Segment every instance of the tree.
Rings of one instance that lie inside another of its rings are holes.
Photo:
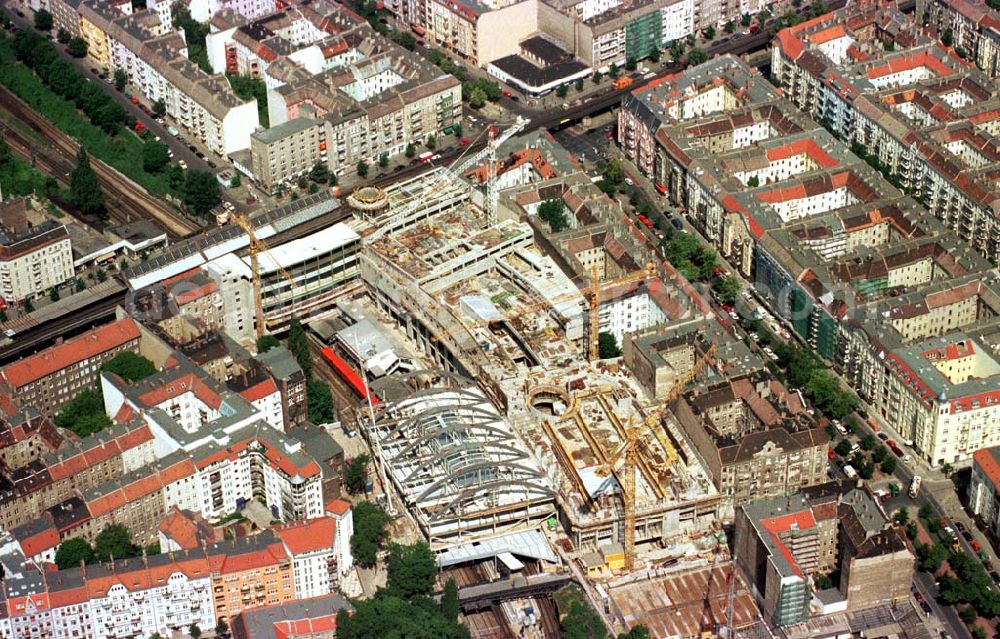
[[[973,624],[978,619],[978,615],[974,607],[970,606],[966,606],[961,608],[958,612],[960,619],[967,624]]]
[[[658,63],[661,58],[661,54],[659,48],[654,47],[650,52],[648,58],[652,63]]]
[[[879,446],[872,451],[872,461],[875,463],[880,463],[885,460],[888,455],[888,449],[884,446]]]
[[[909,514],[908,510],[904,507],[897,511],[893,518],[898,524],[902,525],[906,525],[909,521]]]
[[[140,550],[131,541],[129,532],[122,524],[109,524],[95,537],[94,548],[94,555],[96,560],[101,562],[136,556]]]
[[[184,202],[196,215],[203,216],[207,214],[221,202],[221,187],[215,176],[210,172],[198,170],[189,170],[185,172],[184,191]]]
[[[610,359],[619,357],[621,354],[621,350],[617,340],[614,334],[601,331],[598,336],[598,343],[599,357],[602,359]]]
[[[338,639],[370,639],[374,637],[406,637],[414,639],[470,639],[469,629],[447,618],[436,603],[426,597],[417,597],[410,602],[385,591],[381,591],[373,598],[353,602],[355,610],[353,615],[342,609],[337,614],[336,627]]]
[[[429,135],[426,140],[426,144],[428,148],[432,150],[436,148],[436,137],[433,135]]]
[[[72,36],[66,29],[60,28],[57,32],[56,38],[59,43],[64,45],[68,43]]]
[[[81,562],[86,564],[93,563],[94,559],[94,555],[93,550],[89,543],[82,539],[77,537],[72,537],[59,544],[55,557],[55,564],[62,570],[79,566]]]
[[[922,519],[927,520],[933,515],[933,509],[929,503],[924,503],[920,508],[918,512],[918,516]]]
[[[557,87],[556,92],[557,97],[561,98],[565,98],[568,93],[568,85],[562,84]]]
[[[32,300],[29,298],[25,300],[23,306],[25,312],[30,313],[34,311],[34,306]]]
[[[354,494],[362,493],[365,489],[368,477],[368,473],[367,469],[371,460],[368,455],[362,453],[350,461],[347,465],[344,475],[345,481],[345,485],[349,493]]]
[[[569,219],[565,209],[565,205],[561,199],[551,199],[543,201],[539,206],[538,211],[539,218],[548,224],[553,233],[559,233],[569,227]]]
[[[606,639],[607,632],[603,622],[598,614],[587,604],[578,600],[573,600],[569,612],[563,619],[561,623],[564,639]]]
[[[468,92],[467,99],[470,107],[477,109],[481,108],[486,104],[487,98],[486,94],[480,87],[474,87]]]
[[[219,619],[216,626],[215,631],[217,636],[224,635],[228,633],[229,629],[227,622],[223,619]]]
[[[696,66],[708,61],[708,54],[703,49],[697,48],[692,48],[687,55],[687,64],[690,66]]]
[[[953,43],[953,32],[951,28],[946,28],[941,35],[941,42],[947,47],[951,47]]]
[[[757,15],[757,20],[759,25],[763,26],[770,20],[772,16],[771,12],[767,9],[762,9]]]
[[[116,90],[121,91],[123,90],[127,82],[127,75],[124,70],[119,68],[114,70],[114,82]]]
[[[648,629],[643,625],[639,624],[639,625],[634,626],[626,633],[619,633],[618,639],[651,639]]]
[[[309,418],[313,423],[320,424],[328,423],[334,421],[334,409],[333,405],[332,394],[328,385],[320,380],[310,379],[307,383],[307,401]]]
[[[47,10],[43,8],[35,12],[34,19],[34,25],[37,30],[46,31],[50,31],[53,26],[53,15]]]
[[[364,160],[360,160],[357,165],[357,173],[359,177],[363,178],[367,176],[368,172],[368,165]]]
[[[405,148],[404,155],[408,158],[413,158],[416,154],[416,148],[413,143],[408,143]]]
[[[716,34],[716,30],[715,27],[710,25],[701,32],[705,40],[709,41],[715,38]]]
[[[257,339],[257,349],[258,353],[263,353],[277,346],[280,346],[280,341],[274,335],[266,334]]]
[[[151,140],[144,143],[142,151],[144,170],[149,173],[159,173],[169,164],[170,160],[168,147],[164,144],[155,140]]]
[[[626,70],[631,72],[636,70],[637,66],[637,60],[633,57],[628,57],[626,63]]]
[[[166,105],[164,99],[159,99],[153,102],[152,108],[152,112],[155,117],[162,118],[166,113]]]
[[[234,171],[232,178],[230,180],[230,188],[238,188],[242,182],[240,174]]]
[[[624,180],[624,171],[620,162],[616,159],[610,159],[604,167],[603,177],[614,185],[620,185]]]
[[[724,28],[725,33],[730,34],[734,33],[736,29],[736,25],[733,20],[729,20],[729,21],[725,23]]]
[[[84,58],[87,54],[87,45],[86,41],[79,37],[72,37],[67,45],[67,50],[70,55],[76,58]]]
[[[320,161],[316,163],[310,171],[309,178],[313,181],[320,184],[325,184],[329,182],[331,173],[330,173],[329,168],[325,162]]]
[[[55,418],[55,425],[71,431],[80,437],[85,437],[111,426],[111,419],[105,414],[103,399],[99,392],[91,388],[87,388],[78,393],[71,401],[64,405]]]
[[[887,457],[881,462],[880,469],[883,474],[890,475],[895,471],[897,465],[897,461],[895,457],[889,456],[891,457]]]
[[[712,289],[717,293],[719,301],[724,304],[735,304],[741,290],[741,283],[734,277],[726,276],[724,277],[716,277],[713,281]]]
[[[56,287],[52,287],[49,292],[50,301],[54,302],[58,302],[60,299],[60,295],[58,290]]]
[[[420,541],[411,545],[390,544],[388,552],[387,563],[388,578],[386,586],[389,593],[404,599],[409,599],[417,595],[429,595],[434,586],[438,568],[434,553],[426,542]]]
[[[82,212],[89,215],[96,215],[104,212],[104,197],[98,179],[89,162],[89,156],[82,146],[77,153],[77,165],[70,176],[70,188],[71,198],[75,206]]]
[[[616,63],[612,62],[609,66],[608,75],[613,79],[619,77],[619,69]]]
[[[747,186],[750,188],[757,188],[760,184],[759,179],[756,175],[752,175],[747,181]]]
[[[192,623],[188,629],[188,634],[194,639],[200,639],[202,632],[200,628],[196,623]]]
[[[840,456],[844,457],[849,454],[851,449],[851,445],[849,441],[845,439],[841,439],[838,443],[834,449],[835,453]]]
[[[574,88],[575,86],[576,91],[580,92],[583,91],[584,87],[584,82],[583,78],[577,78],[574,83]]]
[[[741,25],[744,27],[749,27],[752,22],[752,16],[748,13],[743,13],[741,17]]]
[[[391,519],[382,508],[368,501],[363,501],[353,505],[354,531],[350,541],[350,545],[355,561],[363,567],[371,567],[376,563],[378,549],[384,541],[386,527]]]
[[[293,315],[290,320],[287,342],[288,348],[291,352],[307,377],[311,377],[312,373],[312,357],[309,349],[308,342],[303,325],[297,316]]]
[[[599,70],[595,70],[592,76],[592,82],[595,84],[599,84],[602,80],[603,76],[601,72]]]
[[[121,352],[100,367],[102,371],[110,372],[118,375],[127,381],[134,382],[144,379],[156,373],[156,368],[152,361],[140,355],[130,352]]]
[[[444,589],[441,602],[441,610],[443,615],[448,619],[457,623],[460,610],[458,598],[458,588],[454,578],[449,578],[446,583]]]
[[[869,434],[864,436],[859,440],[859,444],[862,449],[866,451],[872,450],[875,446],[877,442],[876,438],[872,435]]]
[[[389,163],[389,157],[388,153],[382,153],[379,157],[379,166],[382,168],[386,168]]]

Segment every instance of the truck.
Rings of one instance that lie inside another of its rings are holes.
[[[918,475],[914,475],[909,487],[908,494],[911,499],[914,499],[918,495],[921,483],[921,477]]]
[[[632,85],[634,81],[631,77],[627,76],[623,76],[616,79],[613,84],[614,89],[624,89]]]

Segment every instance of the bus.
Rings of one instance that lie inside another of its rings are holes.
[[[921,482],[921,478],[919,475],[915,475],[913,478],[909,487],[908,494],[911,499],[915,499],[918,494],[920,488]]]

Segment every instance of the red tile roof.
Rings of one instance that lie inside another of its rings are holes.
[[[275,383],[271,378],[268,378],[244,390],[240,394],[244,399],[251,403],[259,400],[278,392],[279,391]]]
[[[183,549],[191,549],[200,547],[217,541],[214,528],[203,518],[201,514],[181,509],[174,505],[161,523],[157,530],[176,543]]]
[[[333,548],[337,522],[331,517],[323,517],[313,519],[296,521],[272,528],[292,555],[298,555]]]
[[[46,528],[27,538],[18,540],[18,542],[24,555],[29,558],[33,557],[47,550],[54,548],[59,545],[60,541],[59,533],[55,526],[50,523]]]
[[[8,365],[0,371],[0,375],[14,390],[44,378],[85,359],[95,356],[139,339],[140,333],[137,325],[130,317],[92,330],[80,336]]]
[[[338,516],[343,516],[347,511],[351,509],[351,504],[345,500],[335,499],[327,503],[325,507],[326,512]]]
[[[54,481],[66,478],[78,473],[89,467],[121,454],[125,451],[136,447],[153,439],[152,433],[147,425],[143,425],[125,432],[108,442],[103,442],[95,440],[83,440],[92,442],[92,446],[51,465],[48,468],[50,476]]]
[[[138,501],[161,490],[166,486],[182,479],[193,476],[197,472],[193,462],[188,458],[173,465],[123,485],[87,503],[93,518],[125,507],[130,503]]]
[[[993,485],[995,489],[1000,486],[1000,464],[994,454],[995,449],[985,448],[976,451],[973,456],[974,461]]]
[[[328,632],[336,629],[336,619],[337,615],[335,613],[323,616],[291,621],[286,620],[274,623],[275,639],[286,639],[323,632]]]
[[[164,381],[158,386],[140,395],[137,399],[150,408],[182,396],[190,391],[201,401],[216,411],[221,405],[222,399],[217,393],[207,386],[203,380],[194,374],[185,374],[180,377]]]

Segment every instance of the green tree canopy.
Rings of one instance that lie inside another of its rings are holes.
[[[387,525],[391,519],[382,508],[368,501],[363,501],[353,505],[354,533],[350,541],[351,550],[356,562],[363,567],[372,567],[376,562],[378,550],[384,541]]]
[[[280,341],[274,335],[266,334],[257,339],[257,349],[259,354],[267,351],[276,346],[280,346]]]
[[[564,632],[563,639],[605,639],[609,636],[603,622],[598,614],[587,604],[582,601],[575,600],[570,603],[569,613],[564,617],[561,623]]]
[[[309,419],[314,423],[321,424],[332,422],[335,416],[331,390],[325,382],[317,379],[310,379],[307,383],[307,402]]]
[[[71,401],[64,405],[54,420],[56,426],[70,430],[82,438],[111,426],[111,420],[104,412],[103,399],[99,391],[89,388],[80,392]]]
[[[94,548],[94,556],[97,561],[106,561],[137,556],[141,549],[132,544],[129,532],[122,524],[109,524],[95,537]]]
[[[449,578],[445,584],[441,602],[441,610],[443,615],[449,620],[457,623],[460,611],[458,595],[458,588],[454,578]]]
[[[58,547],[55,558],[55,562],[59,569],[63,570],[74,567],[78,567],[81,561],[86,564],[94,562],[94,553],[92,548],[88,542],[81,538],[73,537],[62,542]]]
[[[143,157],[143,167],[147,172],[154,173],[159,173],[168,165],[170,160],[168,147],[164,144],[154,140],[150,140],[144,143],[142,151]]]
[[[114,82],[115,86],[118,91],[122,91],[127,83],[127,76],[126,72],[122,69],[119,68],[114,70]]]
[[[212,173],[199,170],[188,170],[185,175],[184,192],[184,201],[191,211],[200,216],[204,216],[221,202],[221,189],[218,181]]]
[[[344,483],[349,493],[354,494],[358,494],[364,491],[368,476],[368,467],[371,461],[370,457],[366,454],[362,453],[351,460],[347,465],[344,475]]]
[[[122,352],[101,366],[101,370],[117,374],[128,382],[135,382],[144,379],[156,373],[156,368],[152,361],[140,355],[130,352]]]
[[[643,625],[639,624],[639,625],[634,626],[626,633],[621,633],[618,635],[618,639],[651,639],[648,629]]]
[[[288,348],[291,352],[307,377],[311,377],[312,373],[312,357],[308,345],[307,339],[303,325],[297,316],[293,315],[290,321],[287,342]]]
[[[602,359],[611,359],[621,356],[621,349],[614,334],[607,332],[600,332],[598,336],[598,343],[599,357]]]
[[[47,10],[43,8],[35,12],[34,19],[34,25],[37,30],[48,31],[52,29],[53,25],[53,15]]]
[[[97,177],[91,166],[88,153],[81,146],[77,156],[77,165],[70,177],[70,187],[71,197],[75,206],[82,212],[89,215],[102,214],[105,208],[104,197]]]
[[[411,545],[390,544],[388,553],[387,562],[388,577],[387,582],[387,589],[391,594],[406,599],[410,599],[418,595],[429,595],[434,586],[438,568],[434,553],[426,542],[420,541]]]
[[[566,207],[561,199],[556,198],[543,201],[538,208],[538,214],[541,219],[548,224],[554,234],[569,228],[569,217],[566,212]]]
[[[320,161],[316,163],[310,171],[309,177],[313,181],[319,184],[325,184],[330,181],[331,174],[329,168],[325,162]]]
[[[722,277],[716,277],[713,281],[712,288],[717,293],[719,301],[724,304],[735,304],[741,289],[741,284],[735,277],[727,276]]]
[[[696,66],[708,61],[708,55],[702,48],[692,48],[687,55],[687,62],[689,66]]]
[[[418,597],[411,601],[407,601],[399,597],[383,591],[371,599],[354,602],[355,612],[351,615],[344,609],[337,614],[337,639],[405,638],[410,639],[469,639],[470,635],[467,628],[447,618],[433,601],[426,597]]]
[[[67,50],[72,57],[79,58],[84,58],[87,54],[87,45],[86,41],[79,37],[72,37],[67,45]]]

